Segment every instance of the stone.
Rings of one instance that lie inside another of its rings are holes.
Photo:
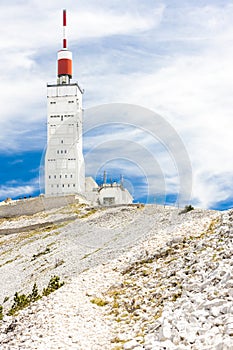
[[[164,340],[171,339],[172,335],[171,329],[171,325],[167,322],[164,322],[164,323],[160,330],[160,340]]]
[[[130,350],[135,349],[141,345],[134,339],[133,340],[126,342],[123,347],[124,347],[124,350]]]
[[[231,336],[233,336],[233,323],[230,323],[226,325],[225,329],[225,333]]]
[[[211,308],[210,311],[211,315],[215,317],[218,317],[221,311],[221,307],[215,307],[215,306]]]

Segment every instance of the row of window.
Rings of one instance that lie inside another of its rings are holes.
[[[67,150],[63,150],[65,151],[61,150],[60,151],[58,150],[57,149],[57,154],[64,154],[62,153],[66,154],[67,152]]]
[[[65,116],[61,115],[51,115],[50,118],[58,118],[63,117],[67,118],[74,117],[73,113],[72,115],[63,115]]]
[[[53,125],[55,124],[51,125],[53,124],[49,125],[52,127],[56,127],[59,126],[60,128],[60,125]],[[74,126],[74,124],[65,124],[67,127],[67,125],[70,126]]]
[[[51,184],[51,188],[54,188],[56,185],[57,188],[62,187],[63,189],[66,185],[68,188],[72,187],[76,187],[76,185],[74,184],[70,184],[64,185],[66,184],[58,185],[60,184],[55,185]]]
[[[68,177],[68,175],[66,174],[64,175],[63,176],[66,180]],[[70,174],[70,178],[73,178],[73,176],[74,175]],[[50,175],[49,174],[49,179],[50,179],[53,177]],[[57,177],[56,175],[52,176],[54,177],[55,180]],[[60,180],[62,178],[62,175],[59,175]]]
[[[76,161],[76,158],[68,158],[68,161]],[[53,162],[57,160],[55,159],[48,159],[49,162]]]
[[[51,101],[50,104],[56,104],[56,101]],[[70,101],[67,102],[69,103],[74,103],[74,100],[70,100]]]

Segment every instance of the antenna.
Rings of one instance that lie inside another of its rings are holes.
[[[106,184],[107,180],[107,174],[105,170],[104,173],[103,183]]]
[[[63,49],[67,49],[67,41],[66,30],[67,20],[66,13],[66,9],[64,9],[63,12]]]
[[[67,45],[66,29],[67,25],[67,20],[66,11],[64,8],[63,13],[63,43],[62,48],[58,53],[58,84],[69,84],[72,77],[72,53],[68,50]]]
[[[124,177],[121,173],[120,179],[120,183],[123,188],[124,186]]]

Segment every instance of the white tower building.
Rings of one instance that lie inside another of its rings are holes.
[[[80,193],[85,192],[85,171],[82,147],[82,96],[83,92],[77,83],[71,83],[72,73],[72,53],[67,49],[66,28],[66,10],[63,10],[63,28],[64,32],[63,43],[63,47],[58,53],[58,61],[57,84],[47,84],[47,148],[45,160],[45,196],[55,196]]]

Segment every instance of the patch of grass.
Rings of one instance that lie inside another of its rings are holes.
[[[20,310],[26,307],[30,304],[30,300],[29,296],[25,295],[26,294],[22,294],[20,295],[17,291],[14,296],[14,302],[11,308],[8,313],[8,316],[12,316],[14,315]]]
[[[11,249],[3,251],[2,253],[1,251],[0,257],[2,257],[4,255],[9,254],[13,252],[13,248],[11,248]]]
[[[182,293],[183,292],[179,291],[177,293],[172,295],[171,301],[173,301],[173,302],[177,300],[177,299],[181,297]]]
[[[122,289],[111,289],[108,291],[108,295],[114,297],[114,298],[119,295],[122,294],[123,290],[122,292]]]
[[[9,236],[5,236],[8,238],[2,237],[2,242],[1,240],[0,244],[5,245],[6,243],[6,250],[5,250],[0,253],[0,257],[4,255],[9,254],[14,250],[17,245],[19,245],[22,247],[27,244],[33,242],[39,238],[45,239],[55,235],[59,235],[60,233],[59,229],[65,226],[71,222],[67,221],[62,223],[51,225],[28,231],[25,231],[17,234],[13,234]],[[9,245],[14,247],[9,249]]]
[[[211,234],[214,233],[215,229],[216,226],[219,221],[218,217],[217,219],[212,220],[207,230],[207,233]]]
[[[68,221],[58,224],[49,225],[41,228],[29,231],[22,233],[19,234],[16,240],[18,244],[19,243],[25,240],[27,240],[28,241],[24,244],[27,244],[34,241],[35,240],[35,236],[44,234],[45,233],[52,233],[47,235],[46,238],[56,234],[56,235],[60,233],[54,230],[57,230],[65,226],[70,222]],[[51,231],[55,231],[56,232],[53,232]],[[43,236],[42,238],[44,238]],[[30,239],[32,240],[29,240]]]
[[[31,293],[27,295],[25,294],[19,294],[17,291],[14,296],[14,300],[13,304],[7,314],[8,316],[12,316],[16,314],[19,311],[27,307],[32,303],[36,302],[38,300],[42,297],[39,293],[36,283],[34,283]],[[53,292],[59,288],[64,285],[64,282],[60,282],[60,277],[56,276],[52,276],[50,280],[47,287],[43,289],[43,296],[46,296]]]
[[[40,237],[44,240],[51,237],[55,235],[59,235],[61,233],[59,231],[55,231],[51,233],[49,233],[47,234],[42,237]],[[56,243],[51,243],[54,244]]]
[[[117,309],[118,309],[120,305],[119,304],[119,303],[116,299],[115,297],[112,305],[112,308]]]
[[[9,299],[9,297],[7,295],[4,299],[3,303],[6,303]]]
[[[66,262],[62,259],[56,259],[55,264],[55,268],[56,268],[64,264]]]
[[[93,254],[94,254],[101,250],[103,248],[99,248],[94,251],[86,254],[79,260],[83,260],[87,258]]]
[[[3,320],[3,308],[0,304],[0,321]]]
[[[47,248],[43,251],[33,255],[32,260],[31,258],[32,261],[38,258],[39,257],[47,254],[50,253],[50,248],[49,247],[45,247]]]
[[[116,337],[114,337],[111,341],[111,343],[122,343],[123,344],[127,342],[127,340],[120,339],[117,335]]]
[[[56,245],[56,242],[52,242],[48,244],[47,243],[47,247],[51,248],[53,245]]]
[[[15,259],[11,259],[7,261],[1,266],[6,265],[12,263]]]
[[[41,297],[38,291],[38,289],[36,283],[34,283],[33,287],[32,292],[29,296],[30,300],[30,302],[34,302],[40,299]]]
[[[51,277],[51,278],[47,287],[43,289],[43,296],[46,296],[58,289],[64,285],[64,282],[60,282],[60,277],[58,276],[55,276]]]
[[[162,316],[163,309],[161,309],[155,314],[154,319],[156,320]]]
[[[97,297],[92,299],[91,298],[91,303],[92,303],[98,306],[104,306],[108,304],[108,303],[107,301]]]
[[[81,216],[80,215],[80,219],[87,218],[97,212],[97,209],[91,209],[91,210]]]
[[[8,260],[1,265],[0,264],[0,268],[15,261],[19,258],[21,258],[21,255],[16,256],[14,259],[12,259]],[[8,250],[7,254],[9,252]]]
[[[15,293],[14,298],[14,302],[11,308],[8,313],[9,316],[13,316],[14,315],[20,310],[21,310],[30,305],[30,303],[34,302],[40,299],[41,297],[41,295],[39,295],[38,290],[36,283],[33,286],[31,294],[27,295],[23,294],[19,294],[18,292]]]
[[[148,269],[149,270],[144,270],[141,272],[142,276],[146,277],[150,275],[151,275],[151,273],[152,271]]]

